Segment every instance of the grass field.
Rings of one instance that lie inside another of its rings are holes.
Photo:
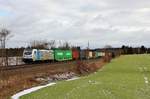
[[[67,81],[58,82],[56,85],[49,87],[40,90],[25,96],[21,97],[21,99],[150,99],[150,85],[148,81],[150,81],[150,55],[130,55],[126,56],[122,56],[116,59],[112,60],[112,62],[106,65],[103,69],[98,71],[98,72],[74,81],[67,82]]]

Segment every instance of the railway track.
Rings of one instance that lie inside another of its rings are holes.
[[[36,63],[32,64],[26,64],[16,65],[6,66],[2,66],[0,67],[0,71],[14,70],[18,69],[29,68],[41,66],[41,65],[44,66],[58,65],[60,65],[65,64],[63,65],[67,64],[76,63],[77,61],[81,61],[85,62],[88,61],[86,62],[90,61],[94,61],[99,59],[91,59],[89,60],[83,60],[71,61],[57,62],[52,62],[42,63],[38,63],[34,64]]]

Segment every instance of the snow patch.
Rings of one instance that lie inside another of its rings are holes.
[[[139,67],[140,72],[142,72],[144,76],[144,80],[145,84],[148,84],[149,83],[148,78],[146,75],[147,67]]]
[[[65,81],[70,81],[79,79],[79,77],[75,77],[67,80]]]
[[[149,83],[148,78],[149,77],[144,77],[145,83],[148,84]]]
[[[146,81],[144,82],[147,84],[150,82]]]
[[[20,92],[16,94],[11,97],[13,99],[20,99],[18,98],[24,95],[28,94],[32,92],[34,92],[38,90],[46,87],[51,86],[57,83],[49,83],[49,84],[41,86],[31,88]]]

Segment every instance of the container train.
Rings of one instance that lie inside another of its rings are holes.
[[[86,50],[70,49],[72,50],[68,49],[70,50],[55,49],[51,50],[41,49],[25,49],[23,53],[23,61],[26,63],[35,62],[50,61],[66,61],[75,60],[90,59],[99,58],[105,56],[105,52],[94,50]]]

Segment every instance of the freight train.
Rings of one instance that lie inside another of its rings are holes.
[[[56,49],[51,50],[41,49],[25,49],[23,53],[23,61],[26,63],[35,62],[50,61],[65,61],[76,60],[91,59],[96,58],[100,58],[104,56],[105,56],[105,52],[94,50],[86,50],[70,49],[72,50],[68,49],[70,50]]]

